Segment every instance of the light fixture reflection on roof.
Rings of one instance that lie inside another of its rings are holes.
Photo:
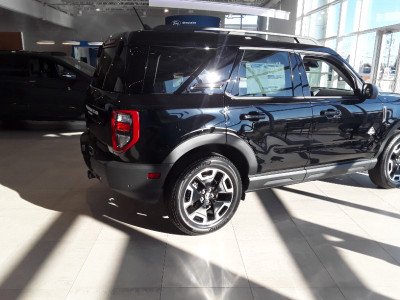
[[[73,45],[75,46],[80,45],[80,42],[78,41],[65,41],[61,43],[64,45]]]
[[[40,40],[42,41],[37,41],[36,44],[43,45],[54,45],[55,43],[55,41],[45,40]]]

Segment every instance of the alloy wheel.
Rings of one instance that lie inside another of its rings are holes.
[[[185,188],[183,199],[183,211],[186,218],[191,220],[195,224],[208,227],[218,222],[227,212],[232,203],[235,191],[234,190],[234,186],[230,177],[227,173],[220,169],[214,168],[205,168],[193,176],[188,182]]]

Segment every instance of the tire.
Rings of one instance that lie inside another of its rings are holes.
[[[242,193],[242,184],[240,174],[234,165],[226,158],[215,156],[200,159],[186,167],[175,182],[173,184],[167,199],[167,205],[170,217],[177,228],[185,234],[194,235],[209,233],[217,230],[224,226],[232,218],[238,207]]]
[[[396,133],[391,139],[378,159],[378,163],[374,168],[369,171],[369,176],[373,183],[377,185],[378,187],[386,189],[395,188],[400,188],[400,133]]]

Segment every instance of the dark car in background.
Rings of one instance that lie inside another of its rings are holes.
[[[21,51],[0,51],[0,119],[41,120],[68,120],[82,118],[84,113],[84,101],[86,92],[91,81],[94,71],[93,67],[85,63],[68,56],[64,53],[52,53]]]

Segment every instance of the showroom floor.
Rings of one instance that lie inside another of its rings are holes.
[[[94,300],[109,299],[183,299],[226,299],[233,300],[262,299],[400,299],[400,194],[398,190],[383,190],[375,188],[366,174],[360,174],[289,186],[249,194],[230,223],[217,233],[197,237],[183,236],[176,231],[162,207],[137,203],[113,192],[95,180],[88,180],[79,147],[79,134],[84,128],[84,122],[21,122],[11,127],[0,124],[0,299],[74,299]]]

